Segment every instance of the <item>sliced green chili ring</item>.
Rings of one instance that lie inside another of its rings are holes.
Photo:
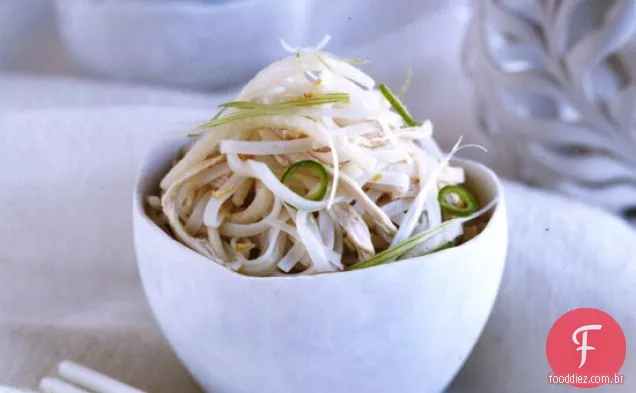
[[[304,196],[307,199],[314,201],[319,201],[323,199],[327,192],[328,180],[328,175],[324,166],[319,162],[312,160],[304,160],[295,163],[288,168],[281,178],[281,182],[286,185],[289,183],[298,169],[304,169],[309,170],[318,176],[320,181],[318,190],[312,194]]]
[[[442,210],[449,214],[461,217],[469,216],[478,210],[478,203],[474,195],[465,188],[458,185],[450,185],[444,187],[439,191],[438,198],[439,203]],[[460,205],[448,201],[447,198],[456,196]]]
[[[392,91],[388,87],[386,84],[382,83],[378,87],[380,91],[383,95],[389,102],[392,106],[395,111],[401,116],[406,124],[411,127],[419,126],[419,123],[412,118],[406,107]]]

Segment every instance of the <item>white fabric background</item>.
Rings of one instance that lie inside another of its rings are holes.
[[[307,45],[317,43],[325,33],[331,33],[333,38],[327,49],[347,58],[363,58],[371,62],[363,67],[372,76],[397,90],[404,83],[409,66],[413,71],[411,86],[403,98],[416,118],[430,118],[444,133],[439,136],[440,145],[450,148],[462,134],[468,143],[479,143],[490,146],[491,142],[478,132],[472,105],[471,84],[464,75],[460,60],[465,30],[472,14],[473,1],[467,0],[398,0],[388,3],[383,0],[314,0],[307,22]],[[0,5],[0,67],[12,72],[46,74],[63,77],[52,81],[41,80],[20,81],[20,86],[12,83],[1,89],[0,108],[4,105],[11,107],[57,107],[71,105],[117,104],[117,98],[111,95],[112,87],[105,88],[105,98],[96,93],[95,82],[86,82],[79,87],[68,79],[72,77],[91,77],[75,62],[56,30],[53,1],[43,0],[4,0]],[[485,161],[502,173],[512,175],[517,172],[515,159],[505,150],[499,150],[496,155],[485,156],[475,152],[467,152],[467,156]],[[141,94],[127,91],[120,104],[125,104],[127,97],[134,96],[139,103],[150,104],[166,102],[183,103],[189,101],[175,98],[184,93],[175,93],[171,100],[165,101],[166,94]],[[57,94],[61,90],[71,90],[66,94]],[[287,54],[281,49],[279,56]],[[213,56],[202,52],[201,56]]]
[[[160,337],[144,301],[135,268],[130,223],[130,197],[135,169],[148,146],[160,138],[176,134],[205,118],[208,112],[159,107],[6,111],[0,118],[0,151],[3,186],[0,203],[4,208],[0,228],[2,242],[0,288],[0,381],[9,385],[33,386],[39,378],[51,372],[55,363],[69,357],[154,392],[197,392],[194,386]],[[626,223],[596,209],[508,182],[506,186],[510,220],[510,252],[499,298],[485,333],[450,392],[541,392],[565,387],[547,387],[549,369],[545,356],[545,337],[556,317],[576,307],[598,307],[616,317],[628,337],[628,358],[623,368],[627,385],[599,390],[632,392],[636,386],[635,343],[630,338],[636,328],[633,307],[636,301],[636,233]]]
[[[0,384],[34,388],[41,377],[51,374],[56,363],[68,357],[152,392],[199,392],[163,340],[146,306],[136,273],[130,225],[130,197],[135,169],[148,145],[164,136],[179,134],[208,115],[220,96],[80,81],[74,79],[0,75],[0,207]],[[506,186],[510,221],[510,251],[502,287],[490,321],[477,347],[449,391],[487,393],[568,391],[568,387],[547,385],[549,369],[545,356],[545,338],[552,323],[565,312],[578,307],[598,307],[616,318],[627,335],[626,385],[601,388],[596,391],[636,392],[636,347],[634,343],[636,291],[636,232],[622,221],[596,209],[509,182]],[[414,81],[406,99],[416,116],[433,118],[441,145],[448,146],[462,133],[472,141],[483,141],[473,124],[468,83],[460,74],[458,48],[468,15],[465,7],[447,7],[352,48],[350,57],[369,57],[368,71],[382,80],[400,86],[407,63],[414,65]],[[496,150],[485,157],[499,169],[510,169],[511,160]],[[21,63],[41,66],[41,53],[16,53]],[[67,72],[67,59],[51,56],[51,72]]]

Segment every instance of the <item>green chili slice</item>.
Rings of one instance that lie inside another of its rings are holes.
[[[389,102],[392,106],[395,111],[401,116],[406,124],[411,127],[419,126],[419,123],[414,120],[408,111],[406,107],[394,93],[390,90],[386,84],[382,83],[378,87],[380,91],[383,95]]]
[[[304,160],[295,163],[288,168],[281,178],[282,183],[288,186],[288,184],[291,180],[298,169],[303,169],[308,170],[318,176],[320,182],[318,190],[311,194],[304,196],[307,199],[314,201],[319,201],[323,199],[327,191],[328,181],[328,175],[324,166],[319,162],[312,160]]]
[[[454,216],[465,217],[474,213],[478,208],[478,204],[476,199],[473,194],[463,187],[458,185],[451,185],[443,187],[439,192],[438,197],[439,204],[443,211]]]

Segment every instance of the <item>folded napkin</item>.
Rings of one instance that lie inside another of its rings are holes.
[[[131,196],[135,171],[147,149],[159,139],[185,134],[188,128],[209,117],[209,111],[146,106],[102,109],[5,111],[0,118],[0,164],[2,171],[0,243],[0,383],[35,388],[40,378],[51,373],[57,363],[68,358],[93,368],[152,393],[194,393],[201,392],[162,339],[144,299],[135,265],[131,226]],[[501,290],[491,318],[479,343],[449,391],[478,393],[568,391],[568,387],[547,385],[549,368],[545,355],[545,338],[552,323],[564,312],[580,307],[597,307],[609,313],[624,327],[628,345],[624,385],[600,388],[596,391],[636,392],[636,321],[633,316],[636,293],[636,232],[622,221],[600,210],[507,181],[504,189],[509,206],[510,250]]]

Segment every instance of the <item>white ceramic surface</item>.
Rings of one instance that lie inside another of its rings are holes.
[[[41,19],[44,9],[42,2],[38,0],[33,0],[25,2],[24,0],[2,0],[0,3],[0,68],[13,66],[17,59],[23,56],[21,46],[31,41],[41,23]]]
[[[143,212],[142,196],[156,192],[157,183],[183,142],[165,142],[152,151],[143,168],[136,187],[133,212],[136,253],[145,292],[161,328],[177,354],[206,391],[217,393],[266,393],[383,392],[441,392],[461,367],[477,340],[488,318],[500,284],[508,244],[506,209],[500,183],[494,174],[482,165],[468,161],[458,161],[467,171],[470,186],[482,201],[498,196],[500,200],[488,225],[480,235],[464,245],[419,258],[364,270],[304,277],[253,278],[239,275],[206,259],[172,239],[156,226]]]
[[[116,0],[56,0],[60,33],[76,61],[89,72],[109,77],[195,88],[215,88],[227,86],[247,79],[281,54],[279,38],[283,37],[292,42],[303,42],[307,0],[288,1],[282,0],[241,0],[218,2]]]
[[[482,128],[491,133],[501,149],[494,154],[513,150],[519,161],[519,176],[530,182],[564,193],[619,213],[636,209],[636,67],[636,0],[578,1],[536,0],[482,0],[466,41],[466,60],[473,74]]]

